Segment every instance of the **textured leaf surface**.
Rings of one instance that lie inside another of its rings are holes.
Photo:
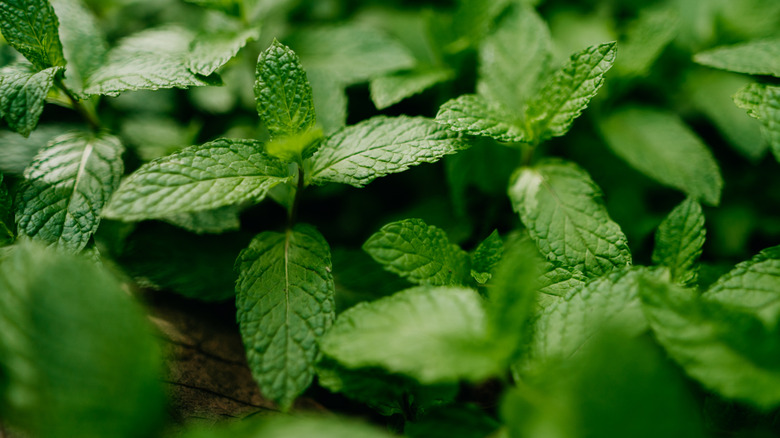
[[[191,86],[213,85],[213,81],[194,73],[187,68],[187,58],[193,34],[186,30],[178,28],[163,28],[146,30],[125,38],[107,53],[107,62],[93,73],[89,79],[84,91],[89,94],[103,94],[115,96],[124,91],[143,90],[155,90],[163,88],[187,88]]]
[[[616,43],[607,43],[590,47],[571,56],[568,62],[548,79],[532,99],[528,102],[525,114],[525,120],[532,137],[539,140],[564,135],[569,129],[576,118],[582,113],[603,83],[605,74],[611,67],[615,60],[617,50]]]
[[[780,161],[780,87],[762,84],[751,84],[741,89],[734,97],[734,100],[739,107],[745,109],[751,117],[758,119],[761,124],[761,129],[762,135],[769,144],[776,158]]]
[[[442,157],[468,147],[468,144],[455,133],[427,118],[402,116],[392,117],[377,116],[339,131],[327,139],[324,144],[312,157],[310,180],[316,184],[335,182],[361,187],[382,176],[403,171],[414,165],[436,162]]]
[[[77,436],[89,438],[150,436],[161,427],[165,403],[160,385],[161,375],[161,354],[148,320],[139,306],[112,276],[91,261],[51,251],[29,242],[18,244],[0,263],[0,313],[0,367],[6,375],[8,385],[0,395],[0,411],[7,425],[16,426],[35,436],[62,438]]]
[[[314,365],[319,355],[318,341],[330,326],[335,316],[334,291],[329,247],[323,237],[311,226],[298,225],[284,233],[266,232],[259,234],[239,256],[235,266],[239,274],[236,284],[237,317],[251,370],[264,395],[277,401],[286,409],[309,385],[314,375]]]
[[[741,73],[769,75],[780,77],[780,38],[775,37],[769,39],[752,41],[713,49],[694,55],[694,61],[700,64]]]
[[[59,22],[52,6],[47,0],[5,0],[0,5],[0,29],[6,41],[28,59],[38,71],[52,67],[65,67],[65,61],[61,44],[58,33]]]
[[[567,296],[575,290],[581,288],[589,279],[578,270],[570,267],[556,266],[552,263],[548,263],[540,277],[540,293],[554,297],[563,297]],[[547,302],[552,302],[553,300],[546,297],[541,297]]]
[[[312,90],[306,75],[295,53],[287,47],[275,40],[270,47],[260,55],[257,65],[256,81],[254,89],[257,102],[257,108],[261,119],[270,132],[272,138],[293,135],[312,129],[316,121],[316,116],[312,96]]]
[[[17,66],[3,69],[0,73],[0,114],[12,129],[26,137],[35,129],[44,108],[46,96],[53,83],[55,75],[63,68],[59,67],[51,67],[35,73],[22,64]]]
[[[689,286],[695,284],[698,276],[698,263],[705,239],[704,216],[700,205],[693,198],[688,198],[673,210],[660,225],[655,236],[655,245],[652,256],[653,263],[668,267],[671,271],[672,279],[682,285]]]
[[[370,303],[361,303],[342,313],[326,336],[322,339],[321,347],[324,354],[349,368],[381,367],[391,372],[404,374],[415,378],[423,384],[453,382],[459,379],[479,380],[494,374],[500,370],[490,355],[486,353],[485,343],[487,328],[485,314],[480,297],[475,291],[465,288],[423,286],[406,290]]]
[[[492,277],[493,270],[501,259],[504,248],[503,242],[496,229],[484,240],[480,243],[470,255],[471,263],[471,274],[479,283],[484,284]]]
[[[61,248],[76,252],[84,248],[99,224],[101,213],[109,198],[118,185],[124,170],[121,155],[124,149],[117,138],[107,134],[71,133],[54,138],[50,144],[41,150],[25,173],[25,181],[17,196],[17,212],[16,219],[19,233]]]
[[[471,135],[488,136],[500,141],[509,142],[519,142],[527,139],[527,135],[520,120],[510,115],[507,110],[489,103],[483,98],[477,95],[462,95],[444,103],[440,108],[436,116],[436,121],[445,125],[452,130],[465,133]]]
[[[358,83],[378,77],[394,71],[411,68],[415,63],[414,58],[404,46],[397,41],[374,29],[345,24],[337,27],[320,27],[298,32],[287,41],[299,56],[306,71],[323,71],[344,84]]]
[[[215,72],[224,65],[238,53],[247,43],[258,39],[260,33],[258,28],[250,28],[239,31],[228,31],[217,33],[210,33],[198,35],[192,43],[187,59],[187,67],[194,73],[206,76],[210,75]]]
[[[377,109],[383,109],[391,106],[413,95],[420,93],[436,84],[449,80],[454,76],[451,70],[443,68],[420,68],[417,69],[376,78],[370,82],[370,92],[371,98]]]
[[[82,0],[50,0],[60,22],[60,35],[63,45],[65,59],[67,60],[67,69],[65,80],[68,86],[79,92],[83,90],[87,80],[94,71],[104,63],[108,49],[106,38],[94,15],[85,5]]]
[[[693,132],[674,114],[655,109],[634,107],[620,110],[600,122],[600,129],[610,148],[633,167],[662,184],[676,188],[696,199],[711,205],[719,205],[723,182],[718,165],[708,148],[697,135]]]
[[[522,168],[516,176],[509,190],[510,198],[524,225],[544,256],[554,263],[577,269],[590,278],[599,276],[617,267],[623,267],[631,264],[631,257],[626,238],[618,225],[611,220],[601,198],[601,192],[586,172],[574,164],[560,161],[549,161],[531,168]]]
[[[260,202],[272,187],[287,180],[287,165],[262,153],[262,143],[250,140],[220,139],[200,146],[191,146],[169,156],[158,159],[144,165],[125,180],[117,191],[105,213],[109,217],[131,221],[155,218],[164,218],[173,214],[194,212],[247,202]]]
[[[386,225],[368,239],[362,248],[386,269],[399,275],[414,283],[436,285],[455,285],[462,284],[469,274],[469,257],[467,253],[449,241],[445,232],[439,228],[428,225],[420,219],[407,219]]]
[[[648,274],[646,270],[639,268],[627,268],[610,273],[569,292],[562,300],[554,302],[545,308],[535,323],[533,338],[522,364],[523,368],[532,373],[542,370],[549,364],[567,359],[581,351],[590,342],[606,329],[627,336],[634,336],[647,329],[647,323],[642,312],[639,296],[640,278]]]
[[[780,405],[780,327],[777,322],[780,317],[777,305],[763,312],[741,306],[737,307],[723,302],[716,294],[700,298],[695,291],[684,289],[666,282],[653,282],[645,285],[642,291],[643,308],[657,339],[670,355],[692,377],[708,388],[724,397],[748,402],[760,408],[767,409]],[[768,316],[774,322],[769,325],[764,320]]]
[[[552,47],[550,34],[546,24],[532,8],[527,6],[518,6],[501,21],[495,32],[488,36],[480,46],[479,53],[479,80],[477,86],[479,93],[490,101],[499,103],[503,107],[510,109],[513,114],[522,114],[526,103],[538,86],[541,76],[547,69]]]

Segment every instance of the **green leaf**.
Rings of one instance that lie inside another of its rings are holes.
[[[378,368],[361,368],[352,370],[339,365],[331,360],[323,360],[317,366],[318,384],[335,393],[342,393],[347,397],[367,405],[382,415],[387,416],[396,414],[409,415],[415,417],[431,407],[452,402],[458,392],[459,387],[455,384],[448,384],[424,386],[405,376],[389,374]]]
[[[775,37],[767,39],[750,41],[749,42],[720,47],[698,53],[694,57],[694,61],[700,64],[721,69],[750,74],[770,75],[780,77],[780,38]]]
[[[396,436],[389,433],[373,425],[363,423],[350,418],[341,418],[337,416],[307,416],[303,415],[287,416],[279,415],[275,416],[259,416],[242,421],[229,422],[225,421],[219,424],[227,423],[227,426],[216,427],[212,425],[193,428],[182,434],[181,438],[253,438],[257,437],[270,438],[292,438],[307,437],[330,438],[392,438]]]
[[[311,157],[320,146],[323,138],[323,133],[321,129],[317,128],[313,128],[299,133],[288,136],[276,138],[268,142],[265,146],[265,152],[286,162],[293,162],[302,163],[304,159]]]
[[[289,408],[294,399],[308,387],[314,375],[314,366],[319,356],[318,341],[330,326],[335,316],[334,291],[329,248],[323,237],[311,226],[299,224],[284,233],[264,232],[254,238],[247,249],[243,250],[236,261],[236,269],[239,275],[236,285],[236,298],[237,316],[250,367],[263,395],[279,402],[283,409]]]
[[[360,249],[333,248],[332,255],[334,279],[336,286],[336,294],[337,312],[340,312],[362,301],[370,301],[412,287],[413,285],[397,275],[386,270],[366,253]]]
[[[26,138],[12,131],[0,130],[0,163],[0,170],[7,175],[21,177],[26,169],[32,162],[38,151],[44,147],[54,138],[74,128],[74,126],[53,124],[49,125],[40,125]]]
[[[8,192],[8,191],[4,182],[4,176],[0,171],[0,246],[12,243],[15,237],[14,228],[14,215],[12,199]]]
[[[189,3],[195,4],[202,7],[216,10],[235,16],[240,16],[242,5],[246,0],[183,0]]]
[[[0,70],[0,114],[12,129],[26,137],[37,127],[38,121],[43,111],[47,94],[52,86],[55,76],[63,67],[54,67],[35,72],[22,63],[14,66]]]
[[[213,85],[215,80],[195,74],[186,67],[190,45],[194,38],[191,32],[182,28],[171,27],[145,30],[125,38],[107,53],[107,61],[90,76],[85,87],[85,93],[115,96],[125,91],[144,90],[154,90],[168,88],[187,88],[191,86]]]
[[[312,87],[313,97],[318,124],[322,126],[325,134],[330,135],[342,128],[346,125],[347,115],[347,97],[344,84],[337,79],[331,76],[328,72],[314,71],[308,71],[307,74]]]
[[[209,233],[214,234],[219,234],[228,231],[238,230],[240,226],[241,205],[229,205],[210,210],[204,210],[188,213],[180,213],[161,218],[161,220],[194,233],[199,234]]]
[[[54,10],[48,0],[5,0],[0,5],[0,29],[6,41],[29,60],[38,71],[52,67],[62,67],[66,65],[61,44],[58,33],[59,22]]]
[[[503,107],[509,109],[514,114],[523,114],[525,104],[537,89],[540,79],[548,67],[552,46],[549,30],[546,24],[530,6],[516,6],[500,23],[496,31],[487,37],[479,47],[479,80],[477,86],[479,94],[492,102],[498,103]]]
[[[510,0],[500,0],[488,2],[480,0],[459,0],[457,8],[453,18],[452,27],[454,33],[459,39],[451,43],[450,51],[458,51],[468,47],[475,47],[490,31],[494,26],[495,19],[508,7]]]
[[[737,92],[733,99],[739,107],[746,110],[751,117],[758,119],[761,124],[761,132],[763,136],[769,144],[776,158],[780,161],[780,87],[763,84],[750,84]]]
[[[208,76],[224,65],[238,53],[248,42],[257,40],[260,36],[260,32],[258,28],[249,28],[249,29],[208,33],[202,34],[197,36],[192,43],[186,60],[186,64],[190,71],[199,75]]]
[[[718,279],[702,296],[705,300],[717,302],[730,307],[754,314],[768,326],[773,326],[777,323],[780,316],[780,247],[773,247],[763,251],[748,261],[740,263],[732,270]]]
[[[529,135],[532,139],[540,140],[563,135],[567,132],[576,118],[582,113],[603,83],[605,74],[611,67],[615,60],[617,49],[617,44],[613,42],[589,47],[580,52],[574,54],[564,66],[553,74],[542,86],[535,96],[528,101],[524,117]]]
[[[382,110],[416,94],[420,93],[436,84],[447,81],[453,78],[454,72],[446,68],[430,67],[424,67],[408,71],[396,73],[389,75],[376,78],[370,82],[370,96],[377,109]]]
[[[590,278],[597,277],[615,268],[631,265],[631,257],[626,238],[618,225],[611,220],[601,198],[601,192],[586,172],[573,163],[550,160],[533,167],[521,168],[510,186],[509,193],[514,208],[543,255],[554,263],[577,269]]]
[[[698,263],[705,239],[704,216],[700,205],[693,198],[688,198],[674,209],[659,226],[655,236],[655,245],[652,256],[653,263],[668,267],[671,272],[672,280],[684,286],[690,286],[695,285],[698,275]]]
[[[306,75],[295,53],[287,47],[274,40],[271,46],[260,54],[257,65],[256,81],[254,89],[257,102],[257,109],[261,119],[270,132],[273,138],[293,135],[312,129],[316,121],[316,117],[312,97],[312,90]]]
[[[739,308],[722,302],[715,293],[710,297],[699,297],[696,291],[681,288],[668,282],[648,281],[642,290],[643,309],[658,341],[668,353],[690,376],[721,396],[747,402],[763,409],[769,409],[780,405],[780,326],[776,323],[780,317],[777,306],[763,313],[771,313],[772,324],[767,324],[756,309]],[[749,292],[736,290],[741,295],[751,297]]]
[[[414,283],[434,285],[454,285],[463,284],[469,274],[469,257],[467,253],[449,241],[445,232],[439,228],[428,225],[420,219],[407,219],[385,225],[364,243],[363,249],[387,270],[395,273]]]
[[[153,436],[162,426],[165,403],[161,386],[161,352],[144,311],[111,275],[88,259],[52,251],[30,242],[21,242],[0,262],[0,326],[0,367],[7,376],[7,386],[0,396],[0,413],[7,425],[24,430],[31,436],[62,438],[78,436],[88,438]]]
[[[480,243],[470,255],[471,263],[471,275],[478,283],[483,284],[487,282],[492,277],[492,273],[498,263],[501,259],[504,249],[504,244],[496,229],[485,240]]]
[[[167,217],[174,214],[196,212],[246,202],[260,202],[271,188],[288,180],[287,165],[263,153],[263,144],[252,140],[231,139],[220,139],[198,146],[191,146],[169,156],[158,159],[144,165],[125,180],[115,194],[104,215],[108,217],[130,221]]]
[[[540,277],[540,293],[554,297],[562,297],[567,296],[573,291],[582,287],[589,280],[583,273],[576,269],[570,267],[556,266],[552,263],[548,263],[544,272]]]
[[[50,0],[60,21],[60,36],[62,40],[65,58],[67,62],[67,70],[65,76],[65,81],[67,85],[77,92],[81,92],[92,73],[105,63],[108,46],[105,35],[95,16],[84,3],[83,0]]]
[[[320,27],[303,30],[293,35],[286,42],[295,50],[307,72],[317,71],[326,73],[346,85],[363,82],[399,70],[412,68],[415,63],[414,58],[404,46],[397,41],[374,29],[350,24],[343,24],[336,27]]]
[[[41,150],[25,173],[25,180],[16,197],[17,211],[16,219],[19,233],[61,248],[76,252],[82,250],[98,227],[102,211],[109,198],[116,188],[124,171],[121,155],[124,149],[116,137],[106,134],[76,133],[58,136],[47,146]]]
[[[650,108],[630,107],[619,110],[601,121],[599,125],[601,132],[610,148],[633,167],[662,184],[678,189],[690,196],[710,205],[719,205],[723,182],[718,165],[710,151],[700,138],[683,123],[676,114]]]
[[[646,75],[656,60],[661,54],[664,49],[677,35],[679,27],[679,18],[677,12],[671,7],[649,7],[641,10],[639,16],[630,26],[621,45],[621,54],[615,65],[617,72],[626,77],[636,77]]]
[[[381,367],[393,373],[406,374],[424,384],[455,382],[460,379],[477,381],[498,373],[500,369],[487,346],[487,328],[485,314],[480,297],[474,290],[460,287],[440,287],[420,286],[368,303],[361,303],[342,313],[320,344],[324,354],[349,368]]]
[[[651,274],[644,268],[627,268],[609,273],[569,292],[562,300],[556,301],[544,308],[535,323],[533,330],[533,338],[521,363],[521,369],[528,373],[534,374],[542,371],[551,365],[580,353],[590,343],[606,331],[631,337],[644,332],[648,326],[643,314],[639,297],[640,279]]]
[[[505,142],[516,142],[527,141],[527,134],[520,119],[509,114],[507,110],[491,104],[478,95],[462,95],[444,103],[440,108],[436,116],[436,122],[446,125],[449,129],[471,135],[486,136]]]
[[[335,182],[361,187],[382,176],[403,171],[414,165],[436,162],[445,155],[454,153],[470,146],[455,133],[427,118],[402,116],[394,117],[377,116],[346,128],[330,136],[312,158],[310,177],[312,182],[316,184]]]

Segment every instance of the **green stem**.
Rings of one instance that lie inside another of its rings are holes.
[[[93,112],[88,110],[68,87],[64,83],[61,79],[58,79],[57,84],[60,89],[64,92],[70,101],[72,108],[81,115],[81,116],[93,131],[98,132],[101,128],[100,123],[97,117]]]
[[[300,200],[301,193],[304,188],[304,172],[302,167],[299,163],[298,168],[298,175],[297,184],[293,201],[289,208],[288,213],[288,228],[292,228],[297,218],[298,211]]]

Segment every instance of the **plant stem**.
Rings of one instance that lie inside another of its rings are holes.
[[[302,167],[299,163],[297,167],[298,171],[298,175],[297,184],[293,201],[289,208],[288,213],[288,228],[292,228],[296,220],[299,206],[301,193],[304,188],[304,172]]]
[[[75,95],[64,83],[61,79],[57,81],[58,87],[64,92],[70,101],[72,108],[79,113],[93,131],[97,132],[101,129],[99,120],[98,120],[96,115],[85,107]]]

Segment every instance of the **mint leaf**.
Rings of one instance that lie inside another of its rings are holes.
[[[780,38],[775,37],[761,40],[756,40],[743,43],[719,47],[696,54],[693,59],[697,63],[708,66],[742,73],[768,75],[780,77]]]
[[[734,98],[734,100],[738,107],[746,110],[751,117],[758,119],[761,124],[761,129],[762,135],[769,144],[776,158],[780,161],[780,87],[762,84],[750,84],[738,91]]]
[[[506,110],[491,104],[479,95],[462,95],[444,103],[440,108],[436,116],[436,122],[446,125],[449,129],[466,134],[491,137],[499,141],[508,142],[516,142],[527,141],[527,134],[523,127],[520,119],[509,115]]]
[[[300,31],[285,41],[295,50],[307,72],[317,71],[325,73],[345,85],[363,82],[396,71],[414,67],[415,59],[404,46],[397,41],[372,28],[345,23],[337,27],[320,27]]]
[[[318,124],[322,126],[325,134],[329,135],[337,131],[346,125],[347,115],[347,98],[344,86],[339,80],[331,76],[327,72],[315,71],[308,71],[307,75],[311,84],[314,104]]]
[[[696,199],[711,205],[719,205],[723,182],[718,165],[709,149],[696,134],[692,131],[674,113],[648,108],[632,107],[621,109],[601,121],[599,127],[610,148],[633,167],[662,184],[678,189]]]
[[[715,294],[710,297],[699,297],[696,291],[684,289],[666,282],[658,281],[647,281],[642,290],[643,309],[659,343],[664,346],[669,355],[692,377],[708,388],[725,397],[744,401],[763,409],[768,409],[780,405],[780,370],[778,359],[780,355],[780,335],[777,322],[780,317],[777,306],[765,311],[726,304]],[[767,324],[766,319],[771,319],[773,323]],[[745,280],[750,280],[750,274],[746,275]],[[759,313],[765,313],[765,317],[760,317]]]
[[[319,147],[323,139],[323,134],[322,130],[318,128],[312,129],[288,136],[276,138],[268,142],[265,146],[266,153],[287,162],[293,162],[302,163],[304,159],[311,157]]]
[[[162,359],[160,349],[144,311],[111,275],[88,259],[52,251],[30,242],[21,242],[5,255],[0,265],[0,323],[0,367],[6,375],[8,385],[0,395],[0,411],[8,426],[18,427],[33,436],[60,437],[133,437],[154,435],[162,425],[165,402],[160,384]]]
[[[60,21],[60,36],[63,46],[65,59],[67,60],[67,70],[65,76],[65,81],[67,85],[78,92],[82,91],[92,73],[104,64],[108,50],[108,46],[105,35],[93,13],[88,8],[82,0],[50,0]]]
[[[582,288],[588,280],[583,273],[576,269],[570,267],[560,266],[556,266],[552,263],[548,263],[539,279],[540,285],[540,298],[546,303],[555,302],[554,298],[567,296],[573,291]]]
[[[118,138],[107,134],[71,133],[57,137],[47,146],[41,150],[25,173],[25,180],[16,197],[17,211],[16,219],[19,233],[61,248],[76,252],[83,249],[98,226],[103,208],[118,185],[124,170],[121,155],[124,150]]]
[[[556,301],[544,308],[535,323],[533,338],[521,363],[521,368],[532,374],[542,371],[549,365],[576,355],[589,343],[607,330],[627,336],[636,336],[647,329],[647,323],[643,315],[639,297],[640,279],[650,274],[644,268],[626,268],[609,273],[569,292],[562,300]]]
[[[574,121],[587,106],[603,83],[605,74],[611,67],[615,60],[617,50],[616,43],[612,42],[589,47],[580,52],[574,54],[564,66],[553,74],[542,86],[535,96],[528,101],[524,117],[529,135],[532,139],[540,140],[563,135],[568,131]]]
[[[490,31],[493,28],[495,19],[505,10],[510,3],[510,0],[501,0],[486,2],[479,0],[458,0],[458,6],[452,20],[452,29],[454,33],[459,39],[451,43],[450,51],[456,52],[469,47],[475,47]]]
[[[14,239],[14,214],[12,200],[4,182],[4,176],[0,171],[0,246],[6,245],[12,243]]]
[[[249,438],[253,437],[274,438],[308,437],[329,438],[392,438],[396,436],[378,427],[348,418],[344,418],[336,416],[317,416],[309,415],[282,416],[282,415],[257,418],[250,418],[242,421],[226,422],[227,426],[216,427],[212,425],[193,428],[181,434],[182,438]]]
[[[335,316],[334,291],[329,248],[323,237],[311,226],[299,224],[284,233],[264,232],[256,236],[247,248],[241,252],[236,262],[236,269],[239,275],[236,285],[236,298],[237,316],[251,371],[264,395],[277,401],[285,410],[309,386],[314,374],[314,366],[319,354],[317,342],[330,326]]]
[[[641,10],[638,17],[630,26],[621,45],[621,54],[615,65],[617,72],[626,77],[636,77],[646,75],[665,47],[674,39],[678,32],[680,21],[677,13],[674,9],[667,7],[649,7]]]
[[[258,40],[260,33],[259,28],[249,28],[249,29],[208,33],[202,34],[197,36],[192,43],[187,57],[186,64],[190,71],[197,74],[205,76],[211,75],[224,65],[238,53],[248,42]]]
[[[469,257],[467,253],[449,241],[445,232],[439,228],[428,225],[420,219],[407,219],[385,225],[364,243],[363,249],[387,270],[395,273],[414,283],[436,285],[454,285],[463,284],[469,274]]]
[[[508,109],[514,114],[522,114],[525,109],[524,105],[537,89],[540,79],[548,67],[552,46],[550,34],[546,24],[531,7],[519,5],[513,8],[509,14],[501,20],[495,32],[485,38],[479,49],[479,64],[477,89],[480,95],[492,102],[498,103],[504,108]]]
[[[6,41],[29,60],[38,71],[52,67],[64,67],[65,63],[62,46],[58,33],[59,22],[52,6],[47,0],[5,0],[0,5],[0,29]]]
[[[0,70],[0,115],[8,124],[10,128],[26,137],[36,128],[44,107],[47,94],[52,86],[55,77],[62,67],[51,67],[35,73],[24,64],[17,65]]]
[[[337,312],[340,312],[360,302],[373,300],[412,287],[412,284],[399,276],[386,270],[366,253],[360,249],[348,249],[343,248],[333,248],[332,254],[334,278],[336,286],[336,294]]]
[[[573,163],[554,160],[550,160],[533,167],[521,168],[510,185],[509,196],[524,225],[544,256],[554,263],[577,269],[590,278],[597,277],[615,268],[631,265],[631,257],[626,238],[618,225],[611,220],[601,198],[601,192],[586,172]]]
[[[260,54],[257,65],[256,81],[254,89],[257,102],[257,109],[261,119],[269,131],[272,138],[294,135],[312,129],[316,121],[316,117],[312,97],[312,90],[306,75],[295,53],[287,47],[274,40],[271,46]]]
[[[438,287],[422,286],[404,291],[369,303],[361,303],[342,313],[320,344],[324,354],[349,368],[381,367],[393,373],[406,374],[424,384],[454,382],[460,379],[478,381],[501,371],[493,357],[494,352],[486,346],[486,320],[482,302],[478,294],[471,289],[459,287]]]
[[[241,205],[229,205],[210,210],[204,210],[188,213],[180,213],[167,216],[160,219],[168,223],[187,230],[197,234],[211,233],[212,234],[219,234],[228,231],[238,230],[240,226]]]
[[[373,79],[370,83],[370,96],[377,109],[381,110],[391,106],[411,96],[419,93],[427,89],[436,84],[452,79],[454,75],[453,71],[446,68],[438,67],[424,67],[408,71],[395,73],[390,75],[380,77]]]
[[[312,183],[319,184],[334,182],[361,187],[382,176],[403,171],[414,165],[437,162],[443,156],[467,148],[468,144],[453,132],[427,118],[402,116],[392,117],[377,116],[341,130],[329,137],[312,158],[310,177]]]
[[[38,151],[48,144],[50,140],[74,128],[73,126],[54,124],[49,125],[40,125],[26,138],[12,131],[4,130],[0,130],[0,142],[3,146],[0,149],[0,170],[10,176],[22,176],[25,170],[32,162]]]
[[[484,241],[480,243],[470,255],[471,263],[471,275],[478,283],[483,284],[490,280],[493,270],[501,259],[504,249],[504,244],[496,229]]]
[[[174,214],[196,212],[244,202],[260,202],[271,188],[288,180],[287,165],[263,153],[262,143],[250,140],[230,139],[220,139],[198,146],[191,146],[169,156],[158,159],[144,165],[124,181],[115,194],[104,215],[108,217],[130,221],[167,217]]]
[[[696,283],[698,275],[698,262],[705,239],[704,216],[700,205],[693,198],[688,198],[674,209],[659,226],[655,236],[655,245],[652,256],[653,263],[669,267],[673,281],[685,286],[691,286]]]
[[[235,16],[239,16],[241,11],[242,5],[247,0],[183,0],[189,3],[195,4],[202,7],[217,10]]]
[[[780,316],[780,265],[780,247],[773,247],[763,251],[750,260],[740,263],[729,272],[718,279],[701,297],[707,300],[717,302],[730,307],[754,314],[768,326],[772,326],[777,323]]]
[[[189,31],[182,28],[171,27],[145,30],[125,38],[107,53],[107,61],[90,76],[85,86],[85,93],[115,96],[125,91],[144,90],[155,90],[165,88],[187,88],[191,86],[213,85],[214,81],[191,72],[187,67],[189,48],[195,36]]]

